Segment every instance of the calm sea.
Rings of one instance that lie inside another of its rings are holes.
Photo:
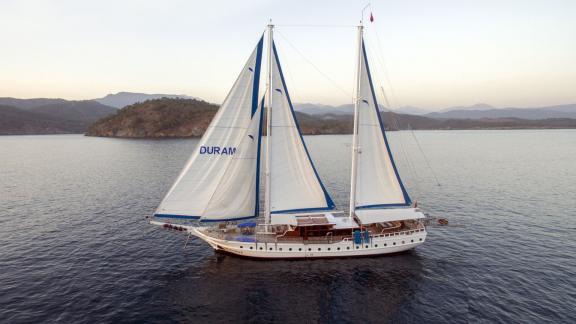
[[[165,140],[139,140],[92,138],[76,135],[48,136],[0,136],[0,323],[43,323],[194,322],[381,323],[497,322],[508,323],[576,323],[576,130],[439,131],[397,132],[389,134],[402,176],[414,200],[431,215],[448,218],[452,226],[430,228],[427,243],[409,253],[387,257],[301,261],[254,261],[216,254],[204,243],[194,238],[184,251],[184,237],[151,227],[145,222],[166,192],[198,141],[193,139]],[[314,136],[305,138],[320,174],[339,207],[346,208],[348,199],[350,136]]]

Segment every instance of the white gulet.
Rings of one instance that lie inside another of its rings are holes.
[[[335,206],[318,175],[312,162],[298,126],[273,39],[273,25],[269,25],[267,48],[268,56],[267,89],[263,99],[259,100],[259,84],[264,37],[261,38],[230,92],[183,170],[149,222],[154,225],[195,236],[205,241],[216,250],[246,257],[276,259],[347,257],[389,254],[411,249],[425,242],[427,232],[422,221],[424,214],[412,205],[410,198],[400,178],[389,147],[375,95],[363,39],[363,26],[358,26],[358,54],[352,159],[350,211],[348,215],[334,210]],[[265,108],[267,135],[264,166],[264,224],[239,220],[259,217],[260,177],[263,113]],[[175,224],[162,219],[197,219],[197,224]]]

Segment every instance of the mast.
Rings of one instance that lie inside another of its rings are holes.
[[[271,156],[270,152],[271,150],[271,137],[272,133],[271,120],[272,110],[271,112],[273,89],[272,74],[273,62],[273,55],[272,51],[273,47],[273,31],[274,25],[270,24],[267,26],[268,30],[268,73],[267,82],[266,105],[267,109],[266,114],[267,115],[266,126],[267,135],[266,142],[266,158],[265,181],[265,224],[269,224],[271,216],[271,201],[270,196],[271,178],[270,180]]]
[[[354,103],[354,122],[353,131],[352,154],[351,177],[350,208],[349,218],[352,219],[354,215],[356,203],[357,159],[357,155],[359,154],[358,139],[358,127],[359,111],[358,113],[360,98],[360,82],[362,65],[361,56],[362,58],[363,27],[362,22],[358,27],[358,40],[356,80],[356,85]]]

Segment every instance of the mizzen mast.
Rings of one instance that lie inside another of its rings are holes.
[[[360,149],[358,145],[358,127],[359,117],[360,89],[360,83],[362,64],[361,58],[362,56],[363,28],[361,23],[358,27],[358,33],[357,40],[358,44],[357,55],[357,62],[356,77],[354,101],[354,123],[353,130],[352,153],[351,177],[350,210],[349,218],[352,219],[354,215],[356,203],[356,192],[357,170],[357,155],[360,154]]]

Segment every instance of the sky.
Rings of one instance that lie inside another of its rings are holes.
[[[114,0],[83,1],[73,0],[1,0],[0,5],[0,96],[24,98],[47,97],[79,100],[96,98],[121,91],[153,93],[186,94],[217,103],[223,100],[271,18],[275,26],[275,39],[293,101],[334,105],[351,103],[356,59],[356,28],[366,1],[343,0],[319,1],[268,1]],[[384,89],[393,108],[408,105],[432,109],[486,103],[499,107],[532,107],[576,103],[576,0],[483,0],[475,1],[453,0],[372,1],[365,18],[365,39],[376,85]],[[375,17],[373,24],[367,20],[370,11]]]

